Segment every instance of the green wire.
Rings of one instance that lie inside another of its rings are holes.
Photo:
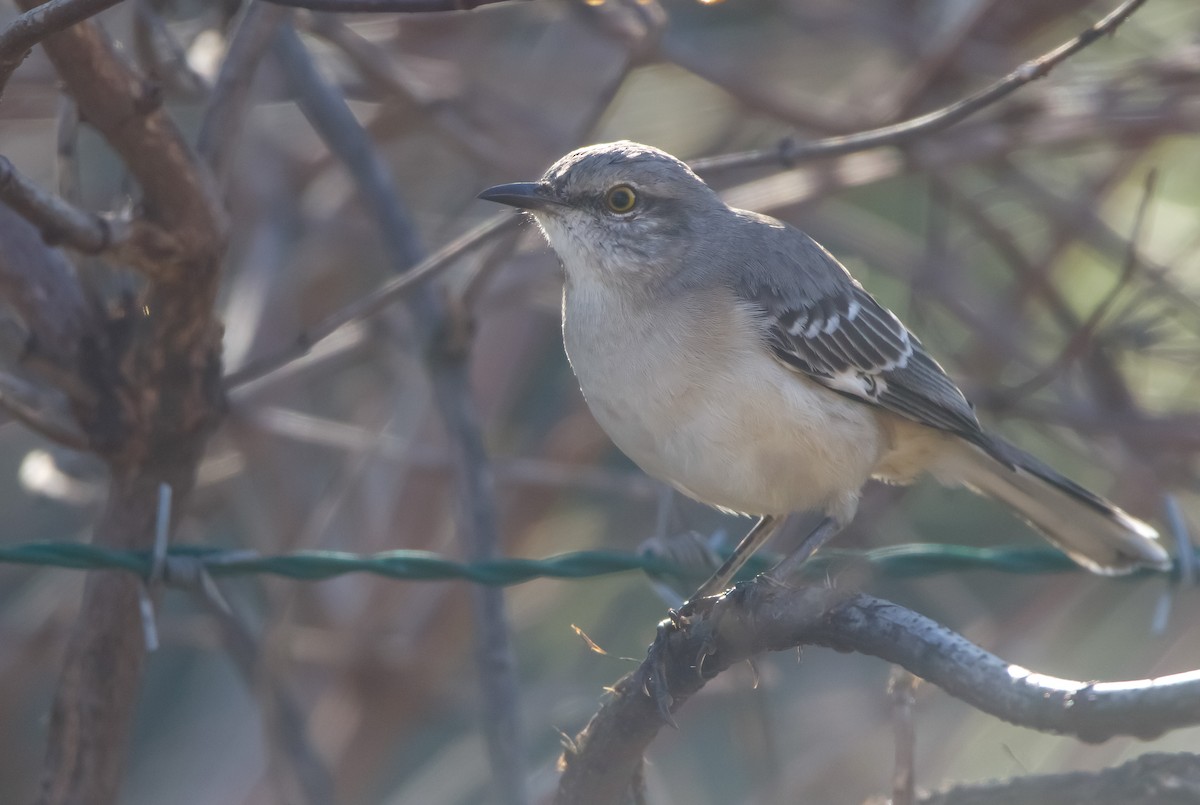
[[[493,586],[508,586],[540,578],[587,578],[638,570],[656,577],[686,578],[706,575],[704,570],[690,572],[657,555],[606,550],[582,551],[556,555],[541,559],[505,559],[465,564],[428,551],[398,550],[366,555],[335,551],[301,551],[269,557],[252,552],[182,544],[168,549],[168,563],[183,561],[199,563],[213,577],[264,574],[309,581],[328,579],[352,573],[367,573],[390,578],[417,581],[460,579]],[[814,577],[862,562],[879,574],[890,578],[914,578],[950,572],[980,570],[1019,574],[1061,573],[1079,569],[1067,556],[1051,548],[988,548],[935,544],[910,544],[859,552],[827,550],[806,564],[803,571]],[[66,542],[40,542],[0,547],[0,563],[89,570],[118,569],[149,578],[152,560],[149,552],[114,550],[86,544]],[[765,567],[771,559],[756,557],[755,567]]]

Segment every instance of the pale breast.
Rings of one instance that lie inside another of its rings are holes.
[[[871,408],[843,398],[780,366],[761,345],[751,315],[714,293],[689,296],[688,302],[657,300],[651,315],[598,283],[569,285],[564,300],[564,343],[592,413],[617,446],[648,473],[709,504],[744,513],[774,514],[835,505],[864,484],[886,448],[885,436]]]

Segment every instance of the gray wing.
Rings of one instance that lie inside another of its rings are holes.
[[[780,362],[841,394],[880,407],[924,425],[951,432],[991,450],[991,442],[982,432],[971,405],[944,371],[894,314],[880,304],[846,274],[844,283],[839,282],[819,296],[789,295],[777,288],[757,288],[747,298],[761,313],[769,345]],[[835,262],[836,270],[845,271]]]

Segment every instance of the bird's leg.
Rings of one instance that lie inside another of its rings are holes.
[[[670,710],[673,703],[666,677],[668,648],[668,640],[673,632],[683,627],[686,620],[695,613],[699,602],[712,598],[725,590],[731,580],[750,558],[778,529],[782,522],[782,518],[767,515],[761,518],[742,539],[718,570],[677,610],[671,610],[668,617],[659,624],[655,639],[649,648],[648,655],[650,666],[648,678],[643,681],[643,690],[655,703],[664,722],[675,726]],[[702,670],[704,650],[694,663],[698,673]]]
[[[726,589],[732,579],[756,551],[776,532],[783,521],[780,517],[768,515],[762,517],[741,540],[730,555],[721,566],[689,599],[681,608],[681,614],[685,615],[694,608],[695,601],[717,595]]]
[[[825,516],[802,542],[799,546],[764,574],[764,578],[775,583],[782,584],[806,561],[822,546],[842,530],[843,524],[835,517]]]

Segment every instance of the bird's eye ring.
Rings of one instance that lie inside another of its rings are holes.
[[[609,210],[619,214],[626,213],[632,210],[636,204],[637,200],[636,194],[632,188],[627,185],[618,185],[608,191],[605,198],[605,202]]]

